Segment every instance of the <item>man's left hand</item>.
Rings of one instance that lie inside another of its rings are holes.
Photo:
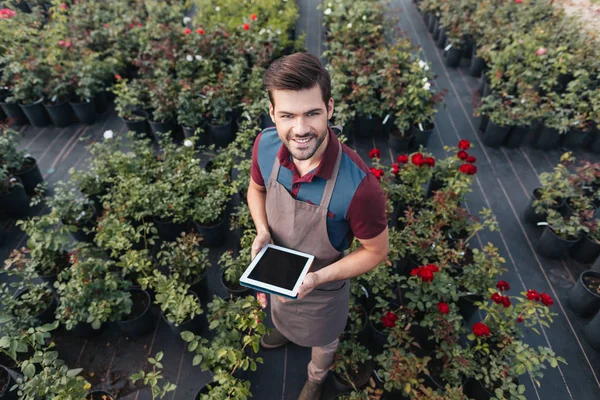
[[[308,294],[316,287],[320,284],[317,273],[309,272],[305,277],[298,291],[297,300],[304,298]],[[293,301],[292,299],[288,299],[283,297],[278,297],[278,301],[284,302]]]

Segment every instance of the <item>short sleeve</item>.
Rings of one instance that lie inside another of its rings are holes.
[[[260,170],[258,159],[258,149],[260,140],[262,136],[262,131],[257,137],[254,144],[252,152],[252,159],[251,176],[253,181],[257,184],[261,186],[265,186],[264,179]]]
[[[358,239],[371,239],[382,233],[388,225],[386,210],[386,203],[385,195],[377,179],[372,173],[368,173],[363,179],[356,191],[351,201],[348,209],[346,218],[349,222],[353,235]]]

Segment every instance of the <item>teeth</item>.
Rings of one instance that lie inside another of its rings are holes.
[[[305,143],[309,141],[311,139],[309,138],[305,139],[296,139],[297,142],[301,143]]]

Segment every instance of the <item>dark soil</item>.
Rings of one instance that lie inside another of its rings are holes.
[[[131,294],[131,299],[133,303],[132,308],[130,314],[124,317],[124,321],[130,321],[140,317],[146,310],[149,304],[148,296],[144,292],[136,290],[134,290],[130,292]]]
[[[468,265],[470,265],[474,262],[474,258],[472,249],[468,247],[464,250],[464,254],[460,260],[458,261],[456,266],[462,269],[464,267]]]
[[[368,381],[372,373],[372,369],[369,363],[358,364],[358,370],[356,374],[354,371],[348,371],[347,375],[357,389],[363,387]],[[346,380],[345,374],[341,374],[335,373],[336,377],[340,383],[346,386],[350,387],[354,386]]]
[[[111,396],[103,394],[91,394],[85,399],[88,400],[113,400],[115,399]]]
[[[52,275],[57,274],[68,268],[70,264],[69,257],[68,253],[66,251],[61,253],[57,253],[55,260],[55,266],[51,269],[46,270],[42,271],[37,271],[39,275],[44,276]]]
[[[595,294],[600,296],[600,277],[592,276],[584,276],[583,279],[584,285]]]
[[[3,394],[6,390],[10,389],[7,387],[10,381],[10,377],[8,373],[4,368],[0,368],[0,394]]]
[[[19,174],[23,173],[27,171],[35,166],[35,160],[34,160],[30,158],[25,158],[24,161],[19,170],[13,171],[15,174]]]

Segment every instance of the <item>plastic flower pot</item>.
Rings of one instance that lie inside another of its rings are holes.
[[[537,133],[532,145],[534,148],[542,150],[548,150],[556,148],[558,144],[560,137],[558,130],[544,126],[537,132]]]
[[[533,194],[530,200],[529,204],[525,210],[524,217],[525,221],[531,223],[536,224],[545,221],[548,213],[536,213],[535,209],[533,206],[533,202],[540,199],[540,187],[533,190]],[[556,204],[550,208],[557,210],[563,207],[564,199],[557,199]]]
[[[50,125],[51,121],[43,105],[43,99],[41,98],[34,103],[28,104],[20,104],[22,110],[27,117],[30,122],[32,126],[41,128]]]
[[[208,290],[208,280],[206,271],[204,271],[201,277],[194,282],[190,283],[190,290],[197,294],[202,304],[209,302],[210,298]]]
[[[377,307],[375,305],[369,313],[369,326],[370,338],[367,348],[371,350],[372,354],[378,354],[382,352],[387,341],[388,333],[386,328],[384,328],[380,321],[375,322],[371,320],[370,316],[376,311]],[[397,303],[391,302],[388,305],[388,309],[391,310],[397,309],[400,307]],[[402,323],[401,320],[402,316],[399,314],[397,323]]]
[[[5,113],[11,125],[15,125],[17,126],[29,124],[29,121],[19,105],[16,103],[0,102],[0,105]]]
[[[171,135],[173,138],[177,129],[177,125],[175,121],[167,121],[163,122],[153,121],[150,120],[149,123],[151,128],[151,132],[156,142],[159,143],[160,139],[159,133]]]
[[[402,136],[394,134],[390,134],[388,140],[388,146],[393,150],[397,152],[405,152],[409,150],[411,145],[413,138],[412,132],[408,135]]]
[[[195,223],[195,226],[198,233],[202,235],[203,239],[201,244],[206,247],[219,247],[225,242],[228,223],[225,212],[223,215],[220,220],[220,221],[213,225],[209,226],[205,226]]]
[[[584,330],[584,335],[587,341],[596,351],[600,351],[600,312],[597,312],[594,318],[587,325]]]
[[[586,318],[595,315],[600,309],[600,272],[588,270],[581,273],[579,279],[571,289],[569,293],[568,300],[569,305],[576,315]]]
[[[470,293],[466,293],[460,297],[457,303],[459,310],[460,315],[463,317],[465,322],[468,323],[478,311],[478,307],[474,303],[483,300],[483,296],[477,295]]]
[[[490,119],[485,130],[482,141],[485,144],[490,147],[498,147],[502,145],[509,133],[512,127],[510,126],[502,126],[497,124]]]
[[[508,148],[516,148],[520,147],[531,129],[531,126],[527,125],[517,125],[512,128],[505,139],[503,144]]]
[[[382,129],[382,121],[380,117],[374,116],[357,115],[354,121],[355,129],[355,136],[361,138],[369,138],[373,136],[378,136]]]
[[[432,33],[432,37],[433,41],[437,43],[437,40],[438,42],[440,36],[441,28],[439,21],[439,18],[438,20],[437,17],[434,19],[434,23]]]
[[[87,338],[99,336],[103,331],[107,324],[102,324],[99,329],[94,329],[90,323],[80,322],[74,327],[69,332],[74,336],[82,338]]]
[[[87,213],[86,217],[81,220],[78,225],[73,225],[77,228],[75,231],[71,231],[70,234],[76,241],[87,243],[94,243],[95,234],[94,232],[86,233],[84,229],[90,229],[94,228],[96,212],[95,207],[91,204],[91,210]],[[63,225],[68,225],[63,219]]]
[[[96,111],[95,106],[94,99],[89,99],[88,101],[80,103],[76,102],[69,102],[77,118],[80,123],[88,124],[90,125],[96,123]]]
[[[180,336],[181,332],[190,331],[196,334],[200,334],[204,330],[206,323],[206,319],[204,314],[198,315],[191,319],[189,319],[178,325],[174,324],[166,318],[164,312],[161,312],[161,317],[169,326],[173,332]],[[188,293],[194,295],[199,303],[200,301],[197,294],[190,290],[188,290]]]
[[[455,68],[459,66],[462,56],[463,51],[461,48],[454,46],[450,43],[448,38],[446,44],[444,48],[444,53],[446,65],[451,68]]]
[[[5,193],[0,193],[0,210],[4,211],[10,218],[21,218],[27,216],[30,210],[29,201],[23,186],[19,185],[13,185],[10,191]],[[16,178],[19,183],[20,179]]]
[[[443,188],[444,188],[445,185],[443,181],[438,180],[434,178],[433,178],[429,180],[426,196],[428,198],[430,198],[434,196],[435,192]]]
[[[260,115],[259,120],[260,128],[262,129],[266,129],[270,127],[274,127],[276,126],[274,122],[271,118],[269,112],[265,112]]]
[[[224,287],[228,294],[227,298],[231,297],[234,298],[243,297],[251,294],[251,289],[247,287],[242,286],[238,284],[232,284],[226,281],[224,275],[225,275],[224,270],[221,274],[221,285]]]
[[[413,147],[417,147],[422,146],[426,147],[427,146],[432,133],[435,127],[433,123],[431,125],[421,126],[411,125],[411,132],[414,138],[413,143]]]
[[[5,238],[5,229],[3,223],[0,222],[0,247],[4,244]]]
[[[115,400],[115,397],[111,394],[105,391],[99,390],[95,390],[91,392],[90,392],[86,398],[86,400]]]
[[[142,120],[130,120],[123,118],[122,119],[123,121],[127,127],[127,130],[130,131],[137,133],[137,134],[146,135],[151,138],[150,131],[147,120],[146,119]]]
[[[41,325],[53,322],[55,319],[55,313],[58,303],[56,298],[52,293],[49,300],[50,301],[46,308],[41,312],[34,317],[39,321]],[[14,297],[18,299],[29,291],[25,289],[17,292]]]
[[[550,226],[546,226],[538,241],[537,248],[538,253],[547,258],[559,258],[567,256],[570,248],[576,243],[579,238],[564,239],[555,233]]]
[[[596,154],[600,154],[600,131],[596,126],[596,128],[592,130],[588,136],[588,140],[586,145],[585,148],[592,152]]]
[[[353,390],[353,386],[359,389],[365,386],[369,380],[372,374],[374,367],[373,363],[369,361],[362,363],[357,366],[358,372],[355,377],[351,375],[352,383],[348,382],[348,381],[345,375],[339,374],[336,372],[333,373],[333,382],[336,392],[349,392]]]
[[[572,129],[565,134],[561,136],[560,141],[560,145],[568,149],[575,150],[580,149],[589,133],[590,132],[579,129]]]
[[[72,109],[68,102],[62,102],[56,103],[44,104],[46,111],[52,122],[55,127],[65,127],[70,126],[73,122]]]
[[[430,33],[434,33],[433,32],[438,21],[436,15],[433,13],[426,13],[426,21],[427,27]]]
[[[471,61],[469,70],[469,74],[474,77],[480,77],[484,69],[486,64],[484,59],[476,55],[477,51],[476,46],[474,46],[473,49],[471,57]]]
[[[407,400],[409,399],[402,390],[393,389],[392,391],[388,391],[384,390],[384,383],[382,377],[379,375],[377,370],[373,370],[373,376],[375,379],[375,384],[378,389],[382,389],[383,393],[380,400]]]
[[[359,311],[361,315],[361,327],[357,331],[353,332],[350,331],[350,324],[351,322],[349,318],[342,336],[347,339],[352,338],[353,336],[357,338],[360,343],[366,346],[368,344],[369,336],[369,331],[368,314],[365,307],[361,304],[357,304],[356,306]]]
[[[17,389],[11,391],[11,388],[16,384],[9,369],[2,365],[0,365],[0,400],[18,400]]]
[[[97,93],[94,97],[95,109],[97,114],[101,114],[105,112],[108,108],[108,104],[109,104],[107,95],[106,91],[102,91]]]
[[[598,272],[600,272],[600,258],[598,258],[592,265],[590,270]]]
[[[600,254],[600,242],[590,237],[586,234],[583,234],[580,238],[571,248],[569,252],[570,256],[577,262],[586,264],[595,262]]]
[[[161,240],[165,242],[173,242],[180,236],[182,232],[187,232],[190,225],[186,222],[178,222],[176,223],[171,220],[167,219],[153,218],[153,221],[158,230],[158,233]]]
[[[465,384],[463,393],[469,398],[480,400],[488,400],[496,397],[494,393],[490,392],[483,384],[483,383],[477,380],[471,378],[467,380],[466,384]]]
[[[133,303],[131,313],[122,320],[117,323],[127,335],[133,337],[140,337],[152,331],[155,326],[156,318],[150,309],[151,303],[151,298],[148,292],[139,288],[130,288],[129,291]]]
[[[216,146],[221,148],[225,147],[231,143],[235,138],[235,134],[234,130],[232,126],[232,121],[230,118],[225,124],[215,125],[208,123],[206,125],[206,132]]]
[[[440,28],[439,33],[439,35],[436,43],[438,48],[443,49],[447,40],[447,35],[444,28]]]
[[[24,170],[16,174],[16,175],[21,181],[24,187],[26,193],[31,196],[35,193],[35,188],[38,184],[43,182],[43,178],[36,160],[33,157],[27,156],[24,161],[23,167],[25,168]]]

